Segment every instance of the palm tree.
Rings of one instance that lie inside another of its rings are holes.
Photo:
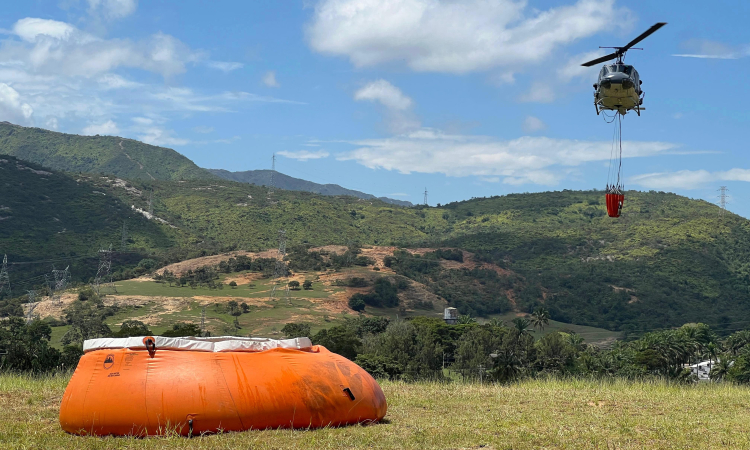
[[[530,331],[529,327],[530,323],[529,319],[517,317],[512,320],[513,326],[517,333],[519,337],[524,334],[526,334]]]
[[[494,328],[504,327],[504,322],[497,318],[492,318],[486,323],[490,326]]]
[[[477,321],[474,319],[469,315],[460,315],[458,318],[457,323],[460,324],[469,324],[474,323]]]
[[[729,359],[729,355],[725,354],[718,358],[716,364],[710,369],[709,376],[712,381],[720,381],[724,379],[728,373],[731,367],[733,362]]]
[[[531,321],[534,327],[534,328],[538,328],[543,332],[544,327],[549,325],[549,321],[550,317],[549,312],[546,308],[542,307],[538,307],[531,315],[532,318]]]

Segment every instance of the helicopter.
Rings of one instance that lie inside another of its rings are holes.
[[[597,64],[615,59],[615,63],[603,66],[599,74],[598,81],[593,86],[595,90],[594,95],[594,102],[597,115],[603,110],[617,111],[624,116],[628,111],[635,110],[639,117],[640,112],[644,110],[643,103],[644,92],[641,88],[642,81],[638,73],[633,66],[624,64],[624,57],[627,51],[633,49],[642,50],[642,48],[632,47],[665,25],[665,22],[659,22],[654,25],[623,47],[598,47],[616,49],[614,52],[582,64],[582,66],[589,67]]]

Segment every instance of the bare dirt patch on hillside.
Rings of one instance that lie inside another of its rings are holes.
[[[178,276],[190,270],[195,270],[204,266],[216,266],[223,261],[240,256],[246,256],[252,258],[276,258],[278,254],[278,249],[273,249],[260,252],[237,251],[226,253],[196,258],[168,265],[156,271],[157,274],[163,274],[164,270],[168,270]]]

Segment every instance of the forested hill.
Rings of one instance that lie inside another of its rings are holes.
[[[24,160],[35,163],[54,170],[76,173],[97,173],[112,174],[125,179],[159,180],[174,180],[204,178],[215,178],[211,174],[195,165],[190,159],[171,149],[150,145],[134,140],[111,136],[82,136],[62,133],[36,128],[24,127],[0,121],[0,154],[12,155]]]
[[[414,206],[411,202],[383,197],[378,197],[358,191],[344,188],[336,184],[320,184],[301,179],[295,178],[275,171],[267,170],[254,170],[234,172],[221,169],[206,169],[210,172],[222,178],[234,181],[266,186],[270,185],[271,177],[273,173],[273,181],[276,188],[288,190],[312,192],[324,195],[335,196],[346,195],[364,199],[376,199],[392,204],[403,206]]]
[[[90,181],[92,177],[68,175],[5,155],[0,155],[0,257],[7,253],[10,263],[11,283],[17,295],[45,282],[40,276],[51,271],[53,266],[61,270],[70,265],[76,281],[87,280],[96,274],[98,258],[97,251],[112,244],[119,251],[122,246],[122,227],[126,227],[126,252],[118,254],[115,263],[137,262],[154,251],[163,251],[187,243],[188,239],[182,231],[147,220],[128,205],[104,188],[106,184],[114,185],[97,176],[99,187]],[[131,189],[123,182],[118,189]],[[133,190],[134,195],[144,193]]]
[[[232,249],[256,250],[277,247],[279,229],[286,229],[287,247],[353,243],[399,247],[456,248],[475,253],[474,259],[494,263],[495,272],[458,265],[447,271],[432,258],[398,253],[391,263],[393,271],[420,282],[461,309],[462,313],[478,316],[503,312],[497,305],[509,304],[522,313],[544,304],[556,320],[617,330],[641,331],[700,321],[724,331],[750,326],[750,226],[747,220],[727,212],[723,217],[716,205],[663,192],[627,192],[621,219],[607,218],[602,191],[570,191],[511,195],[452,203],[439,208],[422,207],[403,208],[378,201],[278,190],[269,197],[265,187],[225,180],[154,181],[121,182],[112,177],[39,174],[41,167],[8,158],[8,162],[0,164],[0,253],[12,253],[14,260],[67,258],[87,252],[95,257],[96,248],[109,242],[119,246],[122,221],[127,220],[129,232],[127,251],[160,261],[171,260],[191,252],[217,252]],[[154,214],[169,224],[147,219],[133,208],[147,211],[152,189]]]

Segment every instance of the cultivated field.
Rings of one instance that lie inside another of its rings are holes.
[[[384,424],[316,430],[273,430],[232,433],[187,439],[179,437],[137,439],[80,437],[68,435],[60,430],[57,420],[59,403],[67,381],[67,376],[32,378],[26,376],[0,375],[0,449],[277,449],[374,448],[395,449],[452,448],[516,449],[531,448],[606,449],[677,448],[750,448],[750,389],[727,384],[673,385],[656,382],[623,382],[532,380],[506,386],[497,385],[381,382],[390,407]]]

